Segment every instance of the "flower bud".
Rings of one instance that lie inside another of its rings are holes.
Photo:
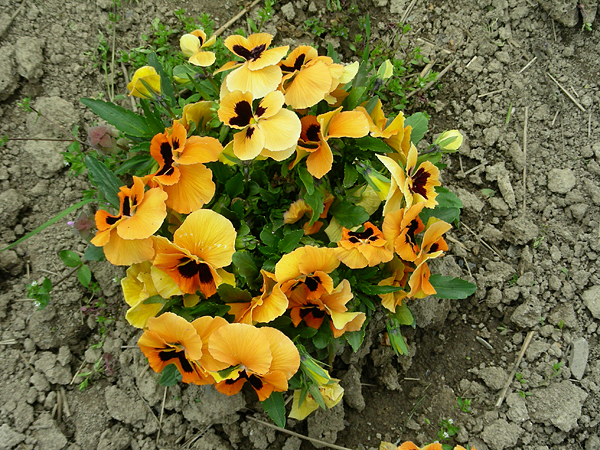
[[[449,130],[441,134],[436,141],[436,144],[439,145],[442,151],[451,152],[457,151],[461,145],[463,141],[463,137],[458,130]]]

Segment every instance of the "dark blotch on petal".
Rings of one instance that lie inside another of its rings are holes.
[[[158,353],[160,359],[165,362],[169,361],[173,359],[178,359],[184,372],[189,373],[195,372],[190,362],[186,359],[184,351],[174,351],[162,351]]]
[[[431,175],[431,174],[424,169],[420,167],[412,178],[413,182],[411,192],[418,194],[427,199],[428,199],[427,194],[426,186],[427,182]]]
[[[125,216],[129,216],[131,215],[130,204],[130,198],[129,196],[125,196],[123,200],[123,210],[122,215]]]
[[[320,132],[320,125],[316,124],[312,124],[314,125],[310,125],[306,131],[306,136],[309,141],[315,142],[319,141],[318,133]]]
[[[317,290],[320,283],[320,281],[319,277],[315,276],[313,277],[307,277],[305,281],[306,286],[307,286],[310,291],[313,292]]]
[[[249,61],[252,57],[250,50],[240,45],[234,45],[232,49],[234,53],[243,58]]]
[[[349,236],[358,238],[359,239],[363,240],[367,239],[372,236],[374,232],[372,228],[368,227],[370,228],[366,228],[363,232],[354,232],[350,231],[348,234]]]
[[[106,218],[106,222],[108,225],[112,225],[114,224],[118,221],[119,221],[121,217],[108,217]]]
[[[163,167],[157,172],[155,176],[168,175],[173,174],[173,165],[174,161],[173,156],[173,150],[171,146],[168,142],[164,142],[161,144],[160,151],[161,155],[164,161]]]
[[[283,72],[287,72],[290,73],[301,69],[305,61],[306,56],[307,55],[303,53],[298,56],[292,66],[287,66],[283,64],[280,66]]]
[[[252,107],[249,102],[244,100],[236,103],[234,107],[234,112],[237,115],[229,120],[229,125],[244,127],[248,125],[252,117]]]
[[[262,54],[265,50],[266,48],[266,44],[262,44],[253,48],[250,52],[251,57],[253,61],[259,59]]]
[[[255,130],[254,127],[248,127],[246,131],[246,137],[247,139],[251,139],[253,134]]]
[[[266,112],[266,108],[262,106],[261,107],[260,103],[256,110],[256,117],[260,117]]]
[[[263,384],[262,380],[258,377],[255,375],[253,374],[248,377],[248,380],[251,385],[254,389],[258,391],[258,390],[262,389],[263,385]]]
[[[430,248],[430,252],[433,253],[438,251],[439,250],[439,246],[437,242],[435,243],[433,243]]]

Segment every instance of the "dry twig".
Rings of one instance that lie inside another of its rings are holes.
[[[324,441],[308,437],[298,433],[296,433],[269,423],[255,418],[248,415],[246,418],[259,423],[263,425],[281,432],[289,435],[294,436],[307,441],[315,443],[320,444],[327,447],[338,450],[353,450],[348,448],[329,443]]]
[[[519,365],[524,355],[526,350],[530,343],[534,333],[533,329],[527,335],[519,355],[515,363],[512,371],[506,383],[496,404],[496,407],[500,407],[504,399],[512,381],[515,375]]]
[[[527,187],[526,183],[527,173],[527,142],[528,120],[528,106],[526,106],[525,109],[524,125],[523,134],[523,150],[524,156],[523,179],[523,198],[522,213],[525,214],[526,206],[526,197],[527,199],[526,193]]]
[[[262,0],[254,0],[252,4],[241,11],[235,16],[231,19],[214,33],[214,36],[217,37],[223,33],[226,29],[234,23]]]
[[[156,444],[158,447],[159,438],[160,438],[162,422],[164,413],[166,398],[168,387],[169,386],[165,386],[161,408],[161,410],[159,420],[159,428],[157,434],[156,440]]]
[[[553,77],[550,73],[546,73],[550,78],[567,96],[571,100],[572,100],[575,104],[581,111],[586,112],[586,110],[569,92]]]
[[[523,72],[531,65],[537,60],[537,56],[533,56],[535,57],[530,61],[518,72],[519,74]]]
[[[487,248],[494,253],[499,257],[502,258],[502,256],[492,247],[488,244],[476,233],[471,229],[464,223],[461,223],[462,228],[463,227],[479,240],[478,241],[484,245]]]
[[[485,97],[488,96],[503,92],[509,89],[507,88],[503,88],[501,89],[495,90],[493,91],[478,95],[477,98]]]
[[[417,1],[418,0],[412,0],[411,4],[406,8],[404,13],[401,18],[400,23],[404,24],[408,16],[411,12]]]
[[[406,98],[409,98],[415,94],[415,93],[420,92],[426,91],[428,89],[441,79],[448,71],[457,61],[456,58],[455,60],[448,64],[436,77],[436,78],[428,83],[422,88],[418,90],[413,91],[406,95]]]

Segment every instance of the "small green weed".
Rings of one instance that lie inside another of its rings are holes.
[[[467,398],[457,397],[457,402],[458,408],[462,410],[463,412],[471,414],[473,412],[471,408],[471,405],[472,399]]]

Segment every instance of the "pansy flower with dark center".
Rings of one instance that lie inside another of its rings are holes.
[[[364,231],[351,231],[345,228],[342,229],[342,238],[338,243],[338,247],[336,250],[336,256],[347,266],[352,269],[356,269],[363,268],[367,266],[372,267],[381,263],[390,261],[393,256],[393,252],[386,248],[387,242],[380,230],[371,223],[368,222],[364,224]]]
[[[314,106],[333,90],[334,81],[340,78],[344,70],[344,66],[340,64],[334,64],[332,59],[326,56],[319,56],[317,50],[310,46],[299,46],[290,53],[287,58],[279,63],[283,73],[280,89],[285,95],[285,103],[296,109],[304,109]]]
[[[145,192],[143,180],[134,176],[134,182],[132,188],[121,187],[118,194],[120,201],[120,210],[118,215],[113,215],[104,210],[97,211],[95,217],[96,226],[98,230],[97,235],[90,241],[94,245],[103,248],[106,257],[113,265],[129,265],[149,260],[155,255],[151,237],[161,226],[166,216],[166,205],[167,196],[160,188],[152,188]]]
[[[289,294],[290,302],[289,306],[292,322],[296,327],[303,321],[311,328],[319,329],[326,317],[329,317],[329,324],[334,337],[339,337],[347,331],[359,331],[366,318],[365,313],[359,312],[350,312],[345,305],[353,298],[349,281],[344,279],[331,293],[325,293],[318,298],[310,299],[305,296],[301,290],[295,289]]]
[[[159,165],[158,171],[148,177],[151,183],[161,186],[168,195],[167,206],[182,214],[187,214],[200,208],[211,200],[215,191],[215,185],[212,179],[212,171],[203,164],[216,161],[223,148],[216,138],[195,136],[187,137],[186,127],[174,120],[172,128],[154,136],[150,145],[150,153]]]
[[[263,285],[261,295],[254,297],[250,302],[228,303],[230,309],[228,313],[234,315],[236,323],[244,323],[248,324],[263,323],[267,323],[284,314],[288,306],[288,300],[285,294],[281,290],[281,286],[276,281],[274,274],[261,269],[261,273],[263,278]]]
[[[153,263],[158,268],[169,275],[184,293],[193,294],[199,291],[207,298],[216,293],[217,286],[222,282],[222,276],[218,270],[231,264],[232,256],[235,251],[235,243],[236,233],[231,221],[211,210],[201,209],[190,214],[174,234],[172,242],[162,236],[154,237],[156,252]]]
[[[275,267],[275,275],[277,282],[281,284],[281,289],[289,298],[292,291],[297,291],[296,295],[300,295],[310,300],[320,298],[323,294],[332,292],[334,287],[332,278],[329,274],[339,266],[340,262],[336,256],[334,248],[319,248],[311,246],[303,246],[283,256]]]
[[[216,41],[215,35],[208,39],[207,38],[203,30],[195,30],[190,33],[183,35],[180,39],[180,47],[184,56],[188,58],[188,62],[196,66],[205,67],[212,65],[215,61],[216,58],[214,53],[203,49],[212,46]]]
[[[417,445],[410,441],[402,443],[399,447],[398,445],[397,450],[442,450],[443,448],[441,443],[437,442],[429,444],[422,448],[419,448]],[[455,448],[454,450],[459,450]]]
[[[147,358],[151,368],[156,372],[161,372],[168,364],[174,364],[181,374],[183,383],[194,383],[201,384],[202,376],[200,372],[198,360],[202,358],[203,353],[202,349],[203,343],[194,326],[183,318],[175,314],[168,312],[158,317],[152,317],[147,320],[147,328],[138,341],[138,346]]]
[[[401,208],[410,208],[413,204],[423,202],[425,208],[433,208],[439,203],[436,201],[437,193],[434,188],[441,185],[439,178],[439,169],[429,161],[424,161],[416,167],[418,155],[416,147],[412,143],[407,158],[406,166],[402,167],[393,159],[387,156],[377,155],[378,158],[390,172],[391,176],[391,183],[384,208],[384,215],[391,211],[395,211]]]
[[[405,261],[415,261],[420,250],[416,236],[426,228],[419,217],[425,203],[418,203],[407,209],[401,209],[387,214],[382,225],[383,233],[390,246],[397,255]]]
[[[428,260],[442,256],[444,252],[448,250],[448,246],[442,236],[445,233],[451,228],[451,225],[438,219],[430,218],[424,234],[420,252],[415,261],[416,267],[408,282],[411,289],[409,296],[417,298],[422,298],[428,295],[432,295],[436,293],[435,289],[431,284],[429,280],[431,273],[427,263]]]
[[[233,152],[240,160],[250,160],[256,158],[265,148],[275,159],[280,160],[276,154],[282,153],[285,160],[295,149],[301,130],[300,118],[292,111],[283,108],[284,100],[283,94],[278,91],[271,92],[258,102],[257,107],[253,108],[253,97],[250,92],[244,93],[240,91],[235,91],[228,94],[222,99],[218,113],[219,119],[230,127],[241,130],[233,136]]]
[[[254,98],[261,98],[278,88],[282,78],[281,68],[277,65],[288,52],[289,46],[284,46],[268,49],[273,37],[266,33],[251,34],[248,38],[237,35],[229,36],[225,41],[225,45],[232,53],[244,59],[244,62],[231,61],[227,63],[214,73],[234,69],[224,80],[229,93],[238,90],[244,93],[250,92]]]
[[[300,365],[300,357],[297,349],[291,340],[279,330],[269,327],[257,328],[251,325],[239,323],[233,323],[221,327],[210,335],[208,349],[211,355],[215,360],[225,364],[229,368],[218,372],[211,372],[217,383],[215,387],[218,391],[227,395],[233,395],[239,392],[244,384],[248,382],[256,392],[260,401],[264,401],[274,392],[285,392],[288,388],[288,380],[297,372]]]
[[[380,286],[391,286],[404,288],[408,279],[408,276],[414,269],[397,257],[394,257],[386,266],[387,269],[391,271],[392,275],[389,277],[382,280],[377,284]],[[401,305],[403,301],[409,293],[403,290],[400,290],[395,292],[383,294],[379,294],[382,306],[392,312],[392,313],[396,311],[397,306]]]
[[[302,130],[297,148],[297,156],[292,166],[298,164],[304,157],[308,156],[306,164],[310,174],[319,179],[330,171],[333,163],[333,153],[327,141],[331,138],[347,137],[358,138],[366,136],[369,130],[368,122],[363,113],[359,111],[342,111],[341,107],[316,117],[309,115],[301,118]]]

